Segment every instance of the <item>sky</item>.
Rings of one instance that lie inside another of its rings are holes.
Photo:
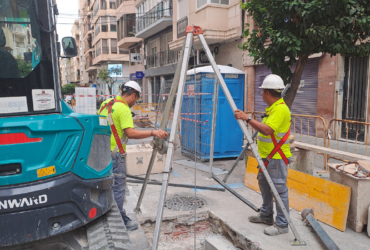
[[[57,0],[58,9],[59,11],[59,15],[57,18],[57,32],[59,36],[59,40],[60,40],[64,37],[68,36],[72,36],[71,32],[73,24],[76,19],[78,19],[78,0]]]

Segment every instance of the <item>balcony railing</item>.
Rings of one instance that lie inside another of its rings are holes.
[[[185,36],[185,32],[188,25],[188,17],[184,17],[186,18],[183,18],[177,22],[177,38],[180,38]]]
[[[136,19],[136,31],[137,33],[148,27],[152,24],[161,19],[167,17],[172,17],[172,0],[166,0],[162,2],[161,2],[154,7],[150,11]]]
[[[164,66],[177,63],[179,58],[179,54],[180,54],[178,50],[171,50],[169,51],[159,52],[154,55],[147,56],[146,61],[146,68],[151,68]]]

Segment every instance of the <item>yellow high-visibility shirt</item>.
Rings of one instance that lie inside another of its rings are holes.
[[[116,128],[119,138],[122,138],[124,132],[123,130],[127,128],[134,128],[133,120],[130,108],[121,96],[117,96],[116,100],[120,100],[126,103],[115,102],[112,108],[112,118]],[[117,144],[113,134],[112,132],[111,137],[111,150],[112,152],[117,145]],[[108,118],[108,111],[109,107],[108,106],[99,114]],[[110,101],[112,100],[112,98],[107,100],[102,103],[100,109],[104,106]],[[126,144],[124,144],[123,147],[126,152]]]
[[[274,130],[274,135],[278,143],[284,136],[288,132],[291,125],[291,113],[288,107],[282,98],[281,98],[270,106],[266,108],[266,115],[269,116],[264,118],[262,123],[267,125]],[[257,145],[258,143],[258,149],[259,153],[262,158],[266,158],[272,151],[275,147],[273,143],[270,135],[266,136],[258,132]],[[292,155],[290,149],[290,144],[289,139],[282,145],[281,149],[287,158],[290,158]],[[283,159],[278,152],[271,158],[276,159]]]

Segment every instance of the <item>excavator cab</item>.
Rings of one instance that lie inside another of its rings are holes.
[[[0,0],[0,222],[0,248],[47,238],[81,227],[106,214],[114,204],[112,188],[114,180],[112,174],[112,165],[110,147],[110,129],[104,118],[96,115],[77,114],[62,100],[61,89],[55,15],[57,11],[53,0]],[[68,38],[62,41],[65,57],[72,57],[76,55],[77,48],[74,39]]]

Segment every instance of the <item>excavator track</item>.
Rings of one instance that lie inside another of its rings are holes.
[[[116,204],[115,203],[111,210],[106,213],[106,214],[87,225],[87,236],[89,244],[89,250],[132,250],[134,249],[120,213]]]

